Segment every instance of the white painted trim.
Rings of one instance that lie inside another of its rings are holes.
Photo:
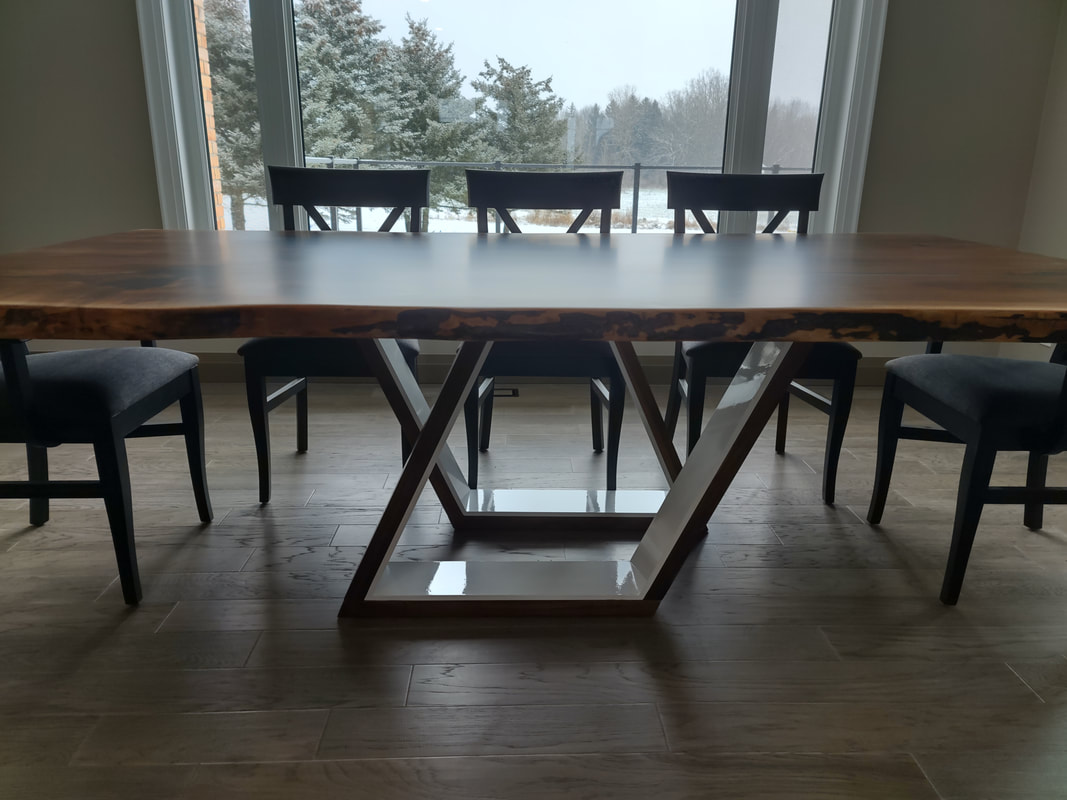
[[[814,170],[825,174],[822,209],[813,215],[810,229],[812,233],[853,232],[857,230],[877,88],[888,0],[837,0],[834,5]]]
[[[291,2],[254,2],[249,4],[264,170],[267,165],[304,166],[302,122],[293,11]],[[283,227],[280,206],[269,207],[270,227],[277,230]],[[306,227],[306,216],[299,213],[297,227]],[[265,186],[269,182],[265,174]]]
[[[167,229],[213,229],[215,225],[210,173],[203,109],[200,96],[195,29],[190,3],[167,0],[136,0],[150,122],[163,227]]]
[[[724,173],[762,173],[779,4],[778,0],[737,0],[724,154]],[[755,230],[757,214],[750,212],[723,212],[719,230],[724,233],[749,233]]]

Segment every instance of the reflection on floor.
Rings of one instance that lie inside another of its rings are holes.
[[[267,508],[257,505],[253,448],[240,385],[206,386],[209,470],[216,522],[198,528],[179,440],[138,440],[130,443],[144,604],[132,611],[122,606],[101,502],[59,501],[46,527],[29,529],[22,503],[0,502],[0,798],[575,798],[579,797],[882,798],[1067,798],[1067,511],[1050,507],[1042,533],[1023,529],[1021,507],[987,508],[959,607],[943,608],[936,599],[947,549],[961,448],[904,441],[883,526],[874,530],[861,521],[870,492],[878,392],[861,389],[848,433],[836,508],[821,505],[818,485],[825,417],[794,403],[788,455],[776,456],[766,433],[710,524],[709,534],[654,618],[638,620],[336,621],[338,604],[399,469],[399,435],[378,389],[365,385],[314,386],[310,453],[295,455],[291,410],[274,414],[274,499]],[[604,487],[602,458],[590,453],[585,386],[522,387],[519,398],[497,400],[492,451],[482,459],[484,486]],[[626,559],[634,543],[545,534],[453,536],[432,494],[426,494],[396,554],[397,559]],[[632,411],[622,447],[620,488],[661,487],[663,479]],[[63,447],[51,457],[56,477],[92,476],[89,448]],[[2,477],[23,476],[21,448],[0,446]],[[1002,455],[997,475],[1022,480],[1025,459]],[[1067,482],[1065,460],[1053,459],[1052,481]],[[455,431],[453,448],[462,455],[462,430]]]

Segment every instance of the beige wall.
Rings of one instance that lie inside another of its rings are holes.
[[[0,28],[0,68],[4,121],[0,128],[0,170],[4,188],[0,195],[0,253],[59,241],[139,227],[160,227],[161,222],[148,119],[136,15],[133,0],[41,0],[5,3]]]
[[[890,0],[860,220],[860,231],[928,232],[1012,247],[1018,246],[1030,184],[1030,179],[1062,0]]]
[[[1067,9],[1061,17],[1033,166],[1028,198],[1019,247],[1024,250],[1067,259]]]

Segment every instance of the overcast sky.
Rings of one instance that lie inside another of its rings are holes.
[[[580,107],[594,103],[605,104],[609,90],[625,85],[633,85],[638,95],[660,99],[669,91],[682,88],[686,81],[711,68],[729,74],[735,7],[734,0],[590,0],[536,0],[524,3],[477,3],[472,0],[363,0],[364,12],[384,23],[386,36],[397,41],[408,31],[404,17],[425,18],[444,43],[453,42],[456,65],[468,80],[477,76],[487,58],[493,64],[499,55],[516,66],[529,65],[536,80],[551,77],[555,94]],[[778,97],[798,97],[816,105],[819,99],[831,0],[781,0],[776,60],[771,92]]]

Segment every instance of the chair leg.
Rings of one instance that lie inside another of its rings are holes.
[[[788,418],[790,402],[790,395],[788,389],[780,401],[778,407],[776,425],[775,450],[776,454],[784,454],[786,449]]]
[[[464,411],[467,457],[467,470],[468,488],[477,489],[479,446],[479,423],[478,388],[477,381],[475,386],[470,392],[464,403]]]
[[[608,426],[606,450],[607,454],[607,491],[613,491],[617,489],[617,479],[619,454],[627,389],[624,379],[620,376],[614,376],[609,381]]]
[[[996,449],[986,445],[980,440],[967,444],[960,479],[950,552],[940,595],[941,602],[946,605],[955,605],[959,597],[969,557],[979,522],[996,455]]]
[[[179,400],[188,461],[196,505],[200,520],[205,523],[210,522],[213,516],[208,490],[206,468],[205,435],[201,388],[198,374],[195,369],[191,375],[191,390]]]
[[[246,393],[257,458],[259,485],[259,502],[264,505],[270,501],[271,491],[271,473],[269,427],[269,413],[267,407],[266,378],[250,372],[246,369]]]
[[[839,460],[852,403],[856,375],[854,363],[852,368],[846,375],[840,376],[834,381],[831,397],[827,435],[824,457],[823,486],[823,502],[831,506],[835,499],[836,480]]]
[[[305,454],[308,450],[308,383],[306,378],[303,387],[296,395],[297,444],[297,452]]]
[[[702,421],[706,391],[706,376],[701,372],[697,370],[694,364],[690,364],[688,371],[689,375],[686,413],[687,411],[687,453],[691,453],[700,436],[702,429]]]
[[[1048,461],[1048,455],[1031,452],[1028,458],[1026,485],[1027,489],[1045,489]],[[1024,504],[1024,525],[1031,530],[1040,530],[1043,525],[1043,503],[1038,500]]]
[[[48,481],[47,447],[26,444],[28,476],[30,481]],[[29,519],[31,525],[36,526],[44,525],[49,519],[49,497],[30,498],[29,504],[30,508]]]
[[[134,542],[134,533],[129,471],[124,438],[113,433],[110,437],[94,442],[94,450],[116,556],[124,601],[130,605],[138,604],[142,596]]]
[[[492,421],[494,405],[495,380],[490,379],[490,384],[480,398],[479,427],[480,432],[478,444],[478,449],[482,452],[488,452],[490,445],[490,438],[492,427]]]
[[[894,380],[892,376],[888,376],[885,382],[879,418],[879,423],[875,475],[872,496],[867,515],[867,521],[871,524],[878,524],[881,520],[888,494],[904,407],[904,402],[895,397]]]
[[[592,448],[594,453],[601,453],[604,449],[603,410],[600,396],[597,391],[592,381],[589,384],[591,418],[592,440]]]
[[[668,392],[664,420],[668,436],[673,439],[681,409],[682,395],[680,381],[685,378],[685,360],[681,350],[681,343],[676,341],[671,377]]]

